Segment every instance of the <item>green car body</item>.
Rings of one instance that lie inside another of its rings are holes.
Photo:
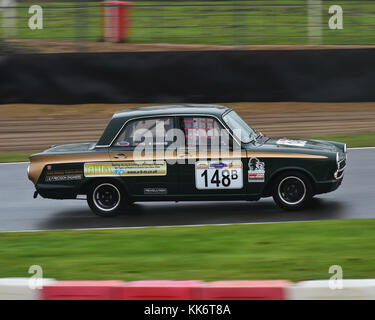
[[[35,185],[36,193],[45,198],[58,199],[75,199],[79,195],[87,195],[91,200],[91,207],[95,212],[95,206],[103,199],[120,197],[122,204],[142,201],[256,200],[273,195],[277,197],[276,187],[279,183],[279,195],[283,194],[283,190],[301,189],[310,197],[314,195],[333,191],[338,188],[342,181],[346,164],[346,145],[338,142],[314,140],[295,140],[268,138],[250,128],[250,139],[243,141],[241,136],[235,135],[233,127],[242,122],[230,107],[218,105],[176,105],[172,106],[156,106],[128,109],[115,113],[98,142],[76,143],[53,146],[43,152],[31,156],[28,171],[29,178]],[[121,135],[125,137],[131,126],[138,127],[151,123],[155,120],[168,124],[169,128],[178,129],[186,133],[197,132],[197,128],[184,126],[217,126],[229,134],[229,152],[225,158],[216,160],[213,148],[209,149],[205,161],[200,161],[198,155],[189,153],[189,147],[185,142],[166,158],[165,154],[156,152],[167,148],[165,141],[162,147],[155,145],[144,148],[150,151],[142,159],[146,161],[144,165],[134,164],[141,159],[134,157],[136,146],[126,141],[120,141]],[[300,203],[285,202],[284,208],[301,208]],[[101,195],[92,194],[99,184],[103,185]],[[280,179],[289,175],[295,177],[293,181],[287,178],[282,186]],[[101,212],[99,207],[96,213],[111,214],[112,210]],[[115,186],[116,194],[111,196],[111,186]],[[207,172],[211,175],[208,180]],[[116,213],[120,206],[116,206]]]

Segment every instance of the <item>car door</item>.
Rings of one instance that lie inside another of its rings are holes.
[[[215,197],[219,199],[223,197],[233,197],[245,194],[246,187],[244,178],[246,155],[246,150],[241,150],[241,146],[232,137],[215,116],[204,115],[182,116],[178,118],[180,128],[184,133],[185,139],[184,144],[178,151],[178,157],[181,161],[179,165],[179,174],[182,194],[188,197],[194,198]],[[185,160],[183,163],[181,159]]]
[[[166,157],[166,149],[172,142],[165,139],[167,132],[175,127],[175,117],[151,117],[131,120],[127,122],[122,131],[109,150],[109,154],[112,165],[116,168],[115,172],[121,177],[125,183],[130,194],[137,198],[163,198],[178,194],[179,190],[178,185],[177,168],[174,162],[177,156],[175,152]]]

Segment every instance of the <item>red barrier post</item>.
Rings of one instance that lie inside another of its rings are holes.
[[[102,1],[102,37],[104,41],[113,42],[122,42],[127,41],[130,35],[130,26],[131,24],[130,19],[132,2],[118,1]]]

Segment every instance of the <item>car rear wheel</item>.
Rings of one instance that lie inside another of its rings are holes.
[[[100,216],[105,217],[109,217],[113,216],[118,215],[121,211],[125,202],[125,198],[119,186],[111,182],[101,182],[94,185],[90,189],[87,196],[87,201],[89,206],[94,213]]]
[[[312,185],[309,178],[305,174],[297,172],[289,172],[281,175],[277,178],[274,185],[273,194],[274,201],[282,208],[288,210],[296,210],[301,209],[307,206],[311,201],[313,193],[312,192]]]

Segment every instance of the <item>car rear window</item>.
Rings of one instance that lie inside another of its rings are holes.
[[[163,117],[161,118],[153,118],[134,120],[130,121],[124,128],[122,132],[115,142],[114,146],[124,146],[135,147],[141,144],[150,146],[154,146],[159,144],[168,145],[173,142],[169,141],[165,141],[165,136],[167,131],[173,128],[173,117]],[[150,138],[152,134],[152,139],[146,139],[146,136]]]

